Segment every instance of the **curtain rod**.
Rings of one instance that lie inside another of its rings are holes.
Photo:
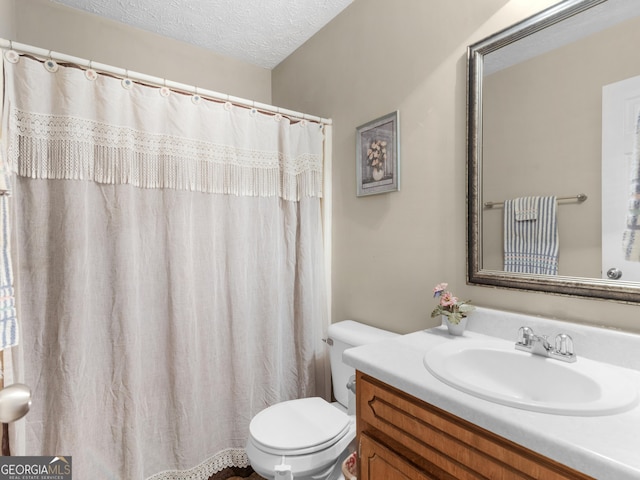
[[[273,114],[279,114],[292,119],[305,120],[322,124],[331,125],[332,120],[270,105],[242,98],[173,81],[93,61],[13,41],[0,38],[0,48],[14,50],[21,53],[29,54],[46,59],[74,64],[84,68],[91,69],[123,78],[127,78],[138,81],[151,86],[166,87],[176,91],[189,93],[216,100],[223,101],[249,108],[253,108]]]
[[[574,199],[581,203],[587,200],[587,195],[583,193],[581,193],[576,195],[570,196],[561,197],[557,197],[557,200],[574,200]],[[500,206],[504,205],[504,202],[496,202],[488,201],[483,204],[487,208],[491,208],[495,206]]]

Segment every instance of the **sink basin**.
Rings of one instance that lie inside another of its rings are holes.
[[[439,380],[463,392],[497,403],[522,409],[554,414],[585,416],[611,415],[629,410],[638,404],[638,380],[622,368],[581,357],[574,363],[567,363],[514,349],[514,344],[505,340],[479,340],[459,338],[429,350],[424,357],[424,365]]]

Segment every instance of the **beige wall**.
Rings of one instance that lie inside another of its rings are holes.
[[[186,83],[334,119],[334,206],[333,321],[350,317],[403,333],[436,324],[428,316],[434,305],[430,290],[436,282],[448,281],[456,293],[476,304],[640,331],[640,307],[608,302],[578,299],[465,285],[465,132],[466,46],[552,4],[557,0],[397,0],[358,0],[272,72],[210,53],[191,46],[74,11],[45,0],[0,0],[0,36]],[[401,128],[402,181],[400,192],[361,198],[355,197],[355,127],[396,109],[400,110]],[[9,22],[3,14],[15,10],[16,18]]]
[[[437,324],[428,317],[435,304],[430,292],[437,282],[448,281],[456,294],[479,305],[640,331],[640,306],[466,285],[466,202],[465,198],[466,46],[557,2],[553,0],[459,0],[455,2],[415,0],[358,0],[273,71],[273,103],[334,118],[333,193],[333,321],[351,318],[400,332],[408,332]],[[400,111],[401,137],[401,192],[357,198],[355,194],[355,129],[359,125],[396,109]]]
[[[0,31],[3,37],[9,39],[15,38],[15,0],[0,0]]]
[[[170,39],[54,3],[48,0],[0,0],[0,37],[127,69],[256,101],[271,103],[271,71],[233,59],[178,41]],[[7,21],[13,13],[13,21]],[[4,16],[5,11],[9,13],[9,17]]]
[[[585,192],[589,200],[582,204],[573,201],[559,203],[558,216],[560,248],[559,275],[601,278],[601,148],[602,86],[638,75],[640,71],[640,60],[633,61],[637,34],[640,29],[640,18],[634,18],[602,32],[486,77],[483,83],[483,194],[486,200],[501,200],[530,195],[550,195],[567,196]],[[483,209],[483,268],[502,270],[503,227],[502,208]],[[628,188],[626,183],[619,188]]]

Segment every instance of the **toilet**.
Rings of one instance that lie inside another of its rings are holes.
[[[251,420],[246,450],[252,468],[260,475],[268,479],[283,480],[342,480],[341,463],[355,448],[356,427],[354,394],[347,385],[354,380],[355,370],[342,362],[342,353],[349,348],[377,342],[397,335],[396,334],[349,320],[345,320],[331,325],[328,330],[327,344],[330,348],[330,363],[334,396],[338,402],[330,403],[319,397],[298,399],[282,402],[262,410]]]

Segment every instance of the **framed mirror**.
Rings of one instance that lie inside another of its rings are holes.
[[[640,108],[640,57],[636,52],[640,37],[640,2],[636,0],[566,0],[468,47],[468,129],[467,136],[468,184],[468,283],[640,303],[640,218],[640,179],[637,172],[640,161],[640,135],[638,131]],[[629,207],[632,192],[638,192],[637,212]],[[634,244],[637,220],[638,244]]]

